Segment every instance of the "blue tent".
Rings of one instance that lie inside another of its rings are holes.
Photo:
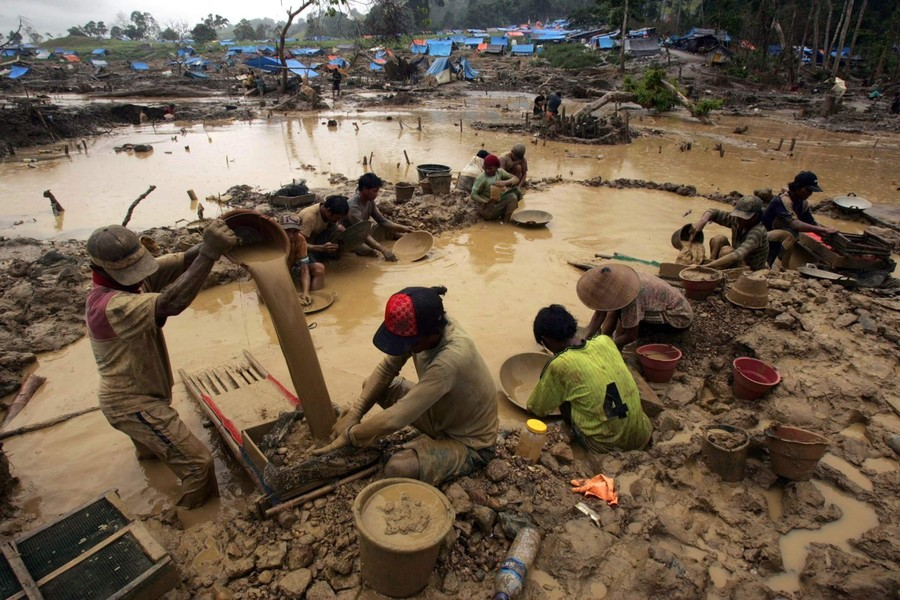
[[[109,53],[107,49],[103,48],[99,48],[92,50],[91,54],[94,55],[105,55]]]
[[[496,45],[507,46],[507,36],[502,36],[498,37],[492,36],[491,38],[490,45],[494,46]]]
[[[410,50],[412,54],[426,54],[428,50],[428,46],[425,44],[420,44],[412,43]]]
[[[467,59],[461,57],[457,64],[458,70],[463,73],[464,80],[473,80],[477,78],[479,72],[473,68],[470,64]]]
[[[210,63],[210,61],[206,60],[201,57],[193,57],[186,60],[185,63],[188,69],[195,70],[205,70]]]
[[[465,43],[466,37],[462,35],[452,35],[454,36],[450,36],[450,41],[457,44],[461,44],[460,45]]]
[[[369,66],[369,70],[379,72],[384,70],[383,66],[379,64],[374,62],[370,62]]]
[[[17,65],[12,65],[9,72],[8,77],[10,79],[17,79],[27,74],[30,70],[30,68]]]
[[[278,73],[281,69],[281,63],[275,58],[263,56],[257,56],[244,61],[244,65],[253,68],[259,69],[269,73]]]
[[[597,45],[599,49],[612,49],[615,47],[615,43],[614,39],[610,36],[601,36],[597,38]]]
[[[450,75],[454,72],[452,63],[448,57],[437,57],[431,64],[426,73],[428,75],[434,76],[437,80],[439,84],[450,82]]]
[[[132,61],[131,65],[131,69],[135,71],[150,71],[149,66],[147,63],[135,61]]]
[[[19,52],[18,48],[7,48],[0,51],[0,56],[7,57],[13,57],[18,56]]]
[[[100,68],[108,67],[108,62],[105,60],[95,59],[93,59],[89,62],[91,62],[92,66]]]
[[[189,78],[196,79],[209,79],[209,75],[200,71],[193,70],[189,70],[184,72],[184,76]]]
[[[341,57],[337,57],[329,61],[328,65],[335,65],[341,68],[345,68],[349,67],[350,63]]]
[[[480,37],[470,37],[465,39],[464,45],[472,47],[476,47],[485,41]]]
[[[221,40],[220,39],[219,44],[223,46],[230,47],[235,45],[235,42],[231,40]]]
[[[295,49],[292,49],[291,52],[294,56],[314,56],[319,54],[323,51],[319,48],[299,48]]]
[[[319,76],[319,74],[311,68],[294,59],[286,59],[286,63],[289,71],[301,77],[314,78]]]
[[[193,48],[189,47],[185,47],[177,50],[177,57],[180,58],[186,57],[193,56],[195,52]]]
[[[518,45],[512,46],[512,55],[533,55],[535,51],[535,44],[520,44]]]
[[[443,57],[449,57],[452,52],[452,46],[453,42],[449,40],[428,40],[428,54],[432,56]]]
[[[555,42],[564,41],[568,34],[573,32],[562,30],[534,30],[531,34],[531,39],[535,41],[548,41]]]

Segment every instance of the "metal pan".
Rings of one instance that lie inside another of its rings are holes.
[[[833,199],[833,203],[845,212],[852,213],[862,212],[872,207],[872,203],[865,199],[856,195],[857,194],[851,192],[846,195],[840,196]]]
[[[363,244],[370,233],[373,223],[367,219],[354,224],[347,228],[336,236],[333,241],[340,247],[339,252],[341,254],[354,251]]]
[[[533,352],[528,352],[515,355],[507,359],[501,367],[499,377],[503,392],[512,403],[523,409],[527,410],[527,401],[539,380],[544,366],[553,358],[548,354]],[[558,416],[559,412],[555,411],[548,416]]]
[[[857,283],[853,278],[819,268],[815,264],[809,263],[803,266],[797,267],[797,271],[806,277],[832,281],[833,282],[846,287],[854,287]]]
[[[513,213],[511,219],[514,224],[524,227],[542,227],[547,225],[552,219],[552,215],[548,212],[540,210],[528,209],[523,209]]]

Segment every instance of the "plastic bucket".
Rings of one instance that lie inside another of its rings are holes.
[[[766,393],[781,381],[781,376],[775,368],[760,360],[747,357],[739,357],[733,361],[733,391],[736,398],[750,400],[758,398]]]
[[[733,482],[740,481],[743,477],[748,447],[750,438],[746,431],[740,428],[727,425],[714,424],[705,429],[702,450],[706,462],[710,469],[721,477],[723,481]],[[733,435],[727,436],[721,436],[722,432]]]
[[[703,300],[715,292],[718,287],[722,284],[724,277],[721,272],[711,269],[703,267],[690,267],[679,272],[679,278],[685,291],[685,295],[690,299],[699,300]]]
[[[789,426],[778,426],[765,430],[766,442],[770,457],[772,471],[777,475],[796,481],[806,481],[810,479],[819,461],[826,451],[829,445],[829,440],[823,436],[813,432]]]
[[[421,187],[423,194],[432,194],[432,187],[430,182],[428,178],[423,178],[425,179],[420,180],[419,184]]]
[[[420,181],[421,180],[426,179],[432,173],[439,173],[452,171],[449,166],[437,164],[424,164],[416,166]]]
[[[397,202],[404,202],[410,200],[413,196],[416,187],[412,184],[404,182],[400,182],[395,185],[396,197]]]
[[[666,344],[649,344],[640,347],[636,350],[645,378],[650,382],[664,383],[669,382],[682,356],[682,352],[676,347]]]
[[[449,194],[451,187],[452,175],[449,171],[445,173],[430,173],[428,176],[428,181],[430,182],[433,194],[438,195],[444,195]]]
[[[374,482],[359,492],[351,509],[359,538],[359,549],[362,579],[375,590],[390,597],[408,597],[420,591],[428,584],[437,559],[441,543],[452,528],[455,514],[446,496],[428,483],[406,478],[389,478]]]

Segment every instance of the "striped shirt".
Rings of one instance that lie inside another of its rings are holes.
[[[738,260],[746,264],[753,272],[767,267],[767,260],[769,249],[766,227],[759,222],[748,230],[743,230],[739,227],[741,223],[739,219],[722,210],[713,210],[710,220],[716,223],[730,228],[732,232],[731,245]]]

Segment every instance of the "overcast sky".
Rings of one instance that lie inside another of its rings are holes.
[[[117,14],[121,12],[127,15],[134,11],[149,12],[163,29],[172,20],[185,20],[192,26],[209,14],[219,14],[235,24],[242,18],[252,19],[269,17],[277,21],[286,18],[286,8],[301,5],[301,0],[267,0],[127,0],[123,2],[111,0],[0,0],[0,31],[4,36],[17,28],[19,16],[26,17],[36,31],[43,35],[48,32],[54,35],[65,34],[69,27],[85,24],[90,21],[104,21],[108,28],[114,23]],[[365,10],[357,0],[350,4],[360,10]],[[303,15],[312,10],[310,7]]]

